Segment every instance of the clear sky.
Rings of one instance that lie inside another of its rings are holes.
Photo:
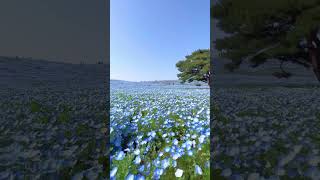
[[[110,75],[111,79],[134,81],[163,80],[176,80],[178,71],[175,66],[176,62],[183,59],[187,55],[198,49],[206,48],[210,48],[210,1],[208,0],[119,0],[111,0],[110,35]]]

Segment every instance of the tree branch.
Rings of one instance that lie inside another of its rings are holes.
[[[271,49],[278,47],[280,44],[281,43],[278,43],[273,45],[262,49],[252,55],[247,56],[244,60],[244,61],[248,61],[257,56]]]

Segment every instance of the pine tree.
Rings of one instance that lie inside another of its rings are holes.
[[[199,49],[201,50],[194,51],[191,55],[187,55],[184,60],[179,61],[176,65],[176,66],[181,73],[178,74],[178,78],[184,83],[185,82],[200,81],[208,83],[210,86],[210,74],[211,76],[210,69],[210,53],[209,49]]]
[[[315,75],[320,82],[320,34],[318,34],[320,22],[320,0],[221,0],[212,6],[211,11],[211,17],[217,20],[218,27],[223,31],[229,34],[229,36],[215,41],[215,48],[221,52],[220,56],[224,57],[232,61],[224,66],[231,71],[238,67],[242,62],[247,60],[251,63],[252,67],[256,67],[264,63],[269,60],[277,60],[281,62],[280,68],[281,72],[273,74],[278,77],[289,77],[291,74],[285,71],[282,67],[283,62],[290,62],[299,64],[307,68],[312,67]]]

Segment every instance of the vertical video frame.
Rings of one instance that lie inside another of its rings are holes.
[[[319,102],[319,82],[320,78],[319,71],[320,64],[319,55],[320,38],[319,25],[320,1],[290,0],[286,1],[224,0],[217,0],[212,3],[211,11],[212,33],[211,45],[212,53],[211,59],[214,71],[211,113],[213,113],[212,126],[212,178],[222,179],[320,179],[319,132],[320,125]]]
[[[210,71],[210,2],[207,0],[199,2],[173,1],[168,0],[151,2],[146,0],[133,2],[128,0],[113,0],[111,4],[111,16],[110,99],[110,179],[210,179],[210,106],[209,97]]]

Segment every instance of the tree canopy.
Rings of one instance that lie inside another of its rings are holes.
[[[190,55],[185,56],[185,59],[180,61],[176,64],[176,66],[180,72],[177,77],[184,83],[185,82],[200,81],[208,83],[210,83],[210,74],[211,76],[210,69],[210,53],[209,49],[201,49],[196,51],[195,51]]]
[[[252,67],[256,67],[264,63],[268,60],[279,60],[281,63],[280,67],[281,71],[273,74],[278,77],[289,77],[291,74],[282,68],[282,62],[290,62],[299,64],[307,68],[312,67],[316,76],[320,81],[320,42],[318,33],[320,22],[320,0],[226,0],[221,0],[211,7],[211,18],[217,19],[217,24],[220,29],[230,35],[215,41],[215,48],[222,53],[219,55],[232,61],[224,66],[231,71],[238,67],[245,60],[249,61]]]

